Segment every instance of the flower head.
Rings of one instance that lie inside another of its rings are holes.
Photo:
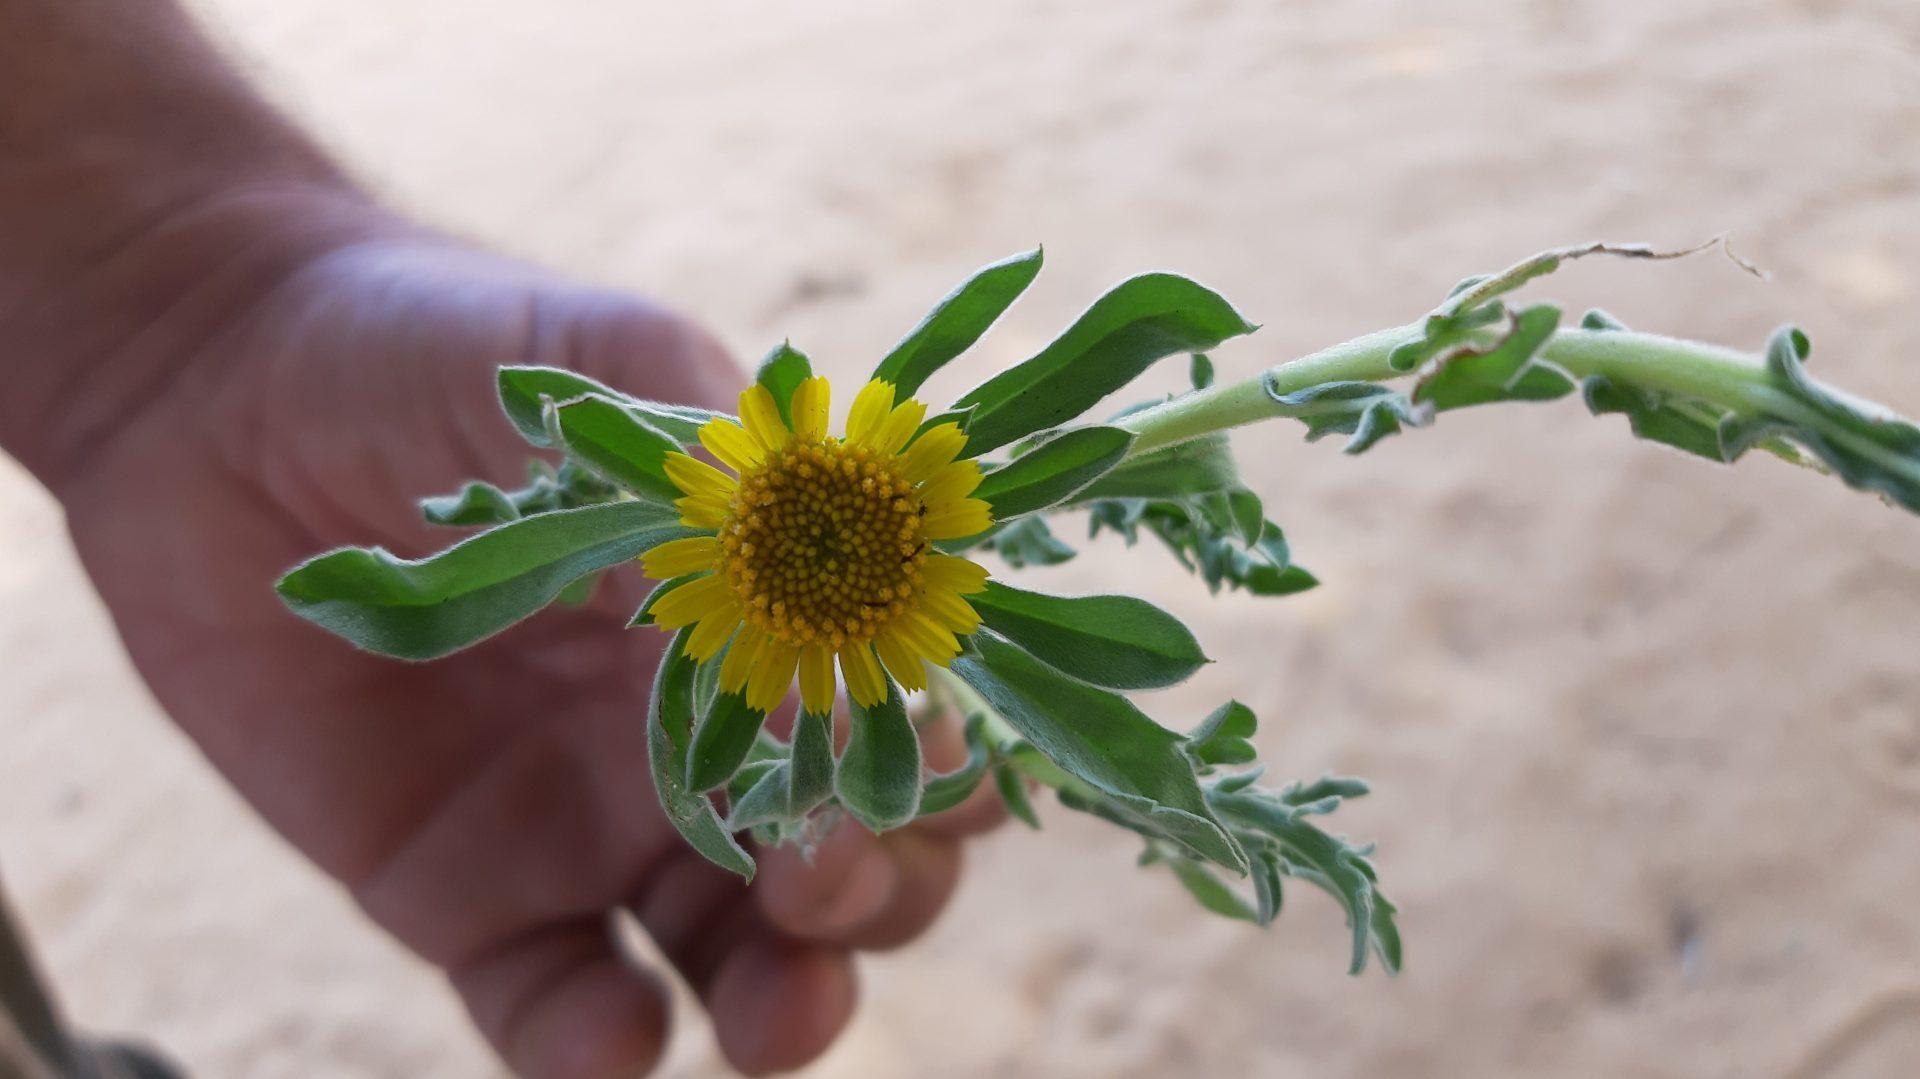
[[[970,496],[982,478],[977,462],[958,458],[968,440],[956,422],[921,429],[927,406],[913,399],[896,402],[892,383],[872,380],[855,396],[842,437],[828,435],[829,384],[812,376],[794,390],[786,419],[768,389],[756,383],[740,395],[740,422],[718,417],[700,428],[700,442],[729,472],[682,453],[669,454],[665,472],[685,496],[675,502],[686,525],[708,533],[663,544],[643,557],[645,573],[659,579],[699,573],[658,599],[651,610],[654,623],[670,631],[692,626],[685,650],[701,663],[728,649],[719,672],[722,691],[744,692],[749,706],[765,712],[778,704],[798,673],[804,709],[825,713],[834,701],[836,660],[852,698],[866,706],[886,699],[888,673],[906,689],[925,688],[925,662],[946,666],[961,649],[956,636],[976,631],[980,619],[964,596],[984,589],[987,571],[971,560],[936,552],[933,542],[978,534],[993,523],[988,503]]]

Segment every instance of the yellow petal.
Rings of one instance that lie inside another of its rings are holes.
[[[652,620],[663,629],[673,630],[685,627],[733,603],[732,595],[724,579],[717,576],[707,576],[688,582],[673,589],[656,601],[651,610]]]
[[[870,647],[865,644],[855,644],[841,649],[838,655],[841,669],[851,697],[862,706],[870,707],[882,703],[887,697],[885,677]]]
[[[690,497],[730,499],[738,487],[735,478],[704,462],[680,452],[670,452],[664,456],[663,466],[668,478],[683,492]]]
[[[741,616],[737,606],[730,604],[703,617],[689,635],[684,650],[697,661],[704,663],[713,658],[741,624]]]
[[[887,669],[904,689],[912,691],[924,690],[927,686],[924,663],[915,650],[890,629],[877,635],[873,643],[880,659]]]
[[[770,711],[781,703],[792,684],[800,649],[796,646],[771,639],[758,652],[747,686],[746,697],[749,707],[762,712]]]
[[[957,593],[949,589],[940,587],[928,587],[921,598],[921,606],[933,619],[945,628],[957,634],[971,634],[979,628],[980,620],[974,608]]]
[[[764,632],[750,626],[738,635],[723,660],[719,675],[719,685],[722,692],[733,693],[740,692],[746,684],[756,657],[768,638]]]
[[[833,653],[823,645],[814,644],[803,647],[799,656],[798,669],[803,709],[807,711],[822,714],[830,714],[834,701],[836,684],[833,672]]]
[[[846,441],[854,445],[863,445],[870,439],[891,411],[894,398],[893,384],[875,379],[866,384],[856,396],[849,413],[846,426]]]
[[[816,440],[826,437],[830,399],[830,382],[824,377],[816,376],[802,381],[794,392],[790,405],[790,412],[795,433],[805,438]]]
[[[766,450],[778,449],[786,444],[790,433],[770,392],[763,386],[756,383],[742,392],[739,399],[740,417],[747,432]]]
[[[660,545],[641,556],[643,571],[647,576],[657,579],[665,579],[714,568],[721,549],[720,540],[711,536],[694,536],[671,541]]]
[[[703,424],[699,431],[699,441],[710,453],[737,473],[743,473],[764,459],[764,450],[754,438],[739,425],[729,419],[715,418]]]
[[[929,555],[923,569],[923,577],[929,588],[945,588],[962,595],[977,593],[984,590],[989,574],[986,568],[965,558],[936,553]]]
[[[966,498],[937,509],[931,509],[922,521],[923,535],[930,540],[956,539],[975,535],[992,526],[992,518],[989,504],[979,499]]]
[[[975,460],[963,460],[950,463],[940,468],[920,487],[918,492],[923,504],[927,505],[930,511],[955,503],[971,494],[979,485],[982,479],[981,469]]]
[[[682,522],[689,527],[715,529],[721,528],[727,518],[729,503],[725,501],[707,497],[685,497],[675,501],[674,505],[681,515]]]
[[[953,461],[965,446],[967,438],[957,423],[947,422],[936,425],[920,435],[906,450],[904,476],[909,483],[917,484],[930,478],[937,470]]]
[[[889,626],[902,641],[912,647],[914,651],[928,659],[944,666],[948,660],[959,652],[958,642],[953,634],[918,612],[910,611]]]
[[[876,453],[887,455],[897,455],[906,445],[924,419],[928,407],[923,403],[909,398],[893,409],[882,423],[874,436],[872,447]]]

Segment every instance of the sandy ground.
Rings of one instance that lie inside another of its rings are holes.
[[[983,366],[1017,360],[1109,282],[1144,268],[1175,268],[1216,284],[1267,328],[1218,358],[1229,375],[1417,315],[1459,277],[1552,243],[1596,237],[1685,243],[1728,228],[1775,279],[1760,285],[1720,261],[1575,267],[1545,290],[1649,328],[1753,345],[1787,317],[1809,327],[1825,375],[1920,412],[1920,9],[1907,0],[1467,3],[982,0],[972,4],[429,0],[207,0],[204,7],[263,80],[396,200],[506,247],[690,306],[746,354],[788,335],[841,376],[858,371],[972,265],[1045,240],[1050,270],[984,350]],[[1156,555],[1103,547],[1042,579],[1059,590],[1134,585],[1191,620],[1220,664],[1153,707],[1183,725],[1222,695],[1239,694],[1267,717],[1262,749],[1284,774],[1362,773],[1378,794],[1342,814],[1351,833],[1374,837],[1410,943],[1402,977],[1344,977],[1339,913],[1305,891],[1267,935],[1200,915],[1168,880],[1131,869],[1132,841],[1055,810],[1046,835],[1005,834],[982,846],[955,909],[922,947],[866,965],[868,1005],[817,1076],[1911,1076],[1920,1052],[1920,524],[1817,477],[1758,460],[1731,472],[1630,441],[1619,425],[1565,405],[1462,414],[1354,460],[1276,424],[1239,439],[1261,493],[1325,588],[1294,601],[1213,601]],[[206,1076],[468,1077],[496,1069],[437,978],[372,931],[338,892],[262,828],[157,712],[132,674],[68,550],[55,506],[0,461],[0,846],[11,886],[75,1009],[95,1026],[150,1032]],[[677,1035],[670,1075],[717,1072],[698,1018]]]

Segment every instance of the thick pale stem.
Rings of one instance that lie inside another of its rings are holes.
[[[1336,405],[1287,405],[1279,397],[1328,382],[1393,380],[1409,373],[1395,370],[1387,360],[1397,345],[1418,339],[1421,331],[1417,323],[1370,334],[1277,366],[1248,379],[1191,393],[1116,421],[1138,435],[1129,455],[1134,456],[1210,433],[1276,417],[1304,418]],[[1635,386],[1709,401],[1735,408],[1761,408],[1788,415],[1801,411],[1795,402],[1773,388],[1762,362],[1753,355],[1717,346],[1644,333],[1571,329],[1558,331],[1544,347],[1543,356],[1577,378],[1604,375]],[[1485,335],[1489,343],[1498,335],[1490,329]]]

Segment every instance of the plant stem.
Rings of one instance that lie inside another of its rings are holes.
[[[1325,383],[1347,381],[1383,382],[1409,375],[1390,366],[1388,359],[1397,345],[1420,338],[1421,326],[1412,324],[1365,335],[1275,367],[1245,380],[1190,393],[1116,421],[1138,436],[1128,455],[1135,456],[1189,439],[1275,417],[1305,418],[1321,410],[1343,407],[1338,403],[1299,406],[1283,404],[1278,397]],[[1791,414],[1805,411],[1771,385],[1766,369],[1757,356],[1723,347],[1651,334],[1619,330],[1562,329],[1545,344],[1542,355],[1578,379],[1600,374],[1641,388],[1709,401],[1742,411],[1762,409]],[[1481,331],[1487,344],[1497,339],[1498,330]]]

